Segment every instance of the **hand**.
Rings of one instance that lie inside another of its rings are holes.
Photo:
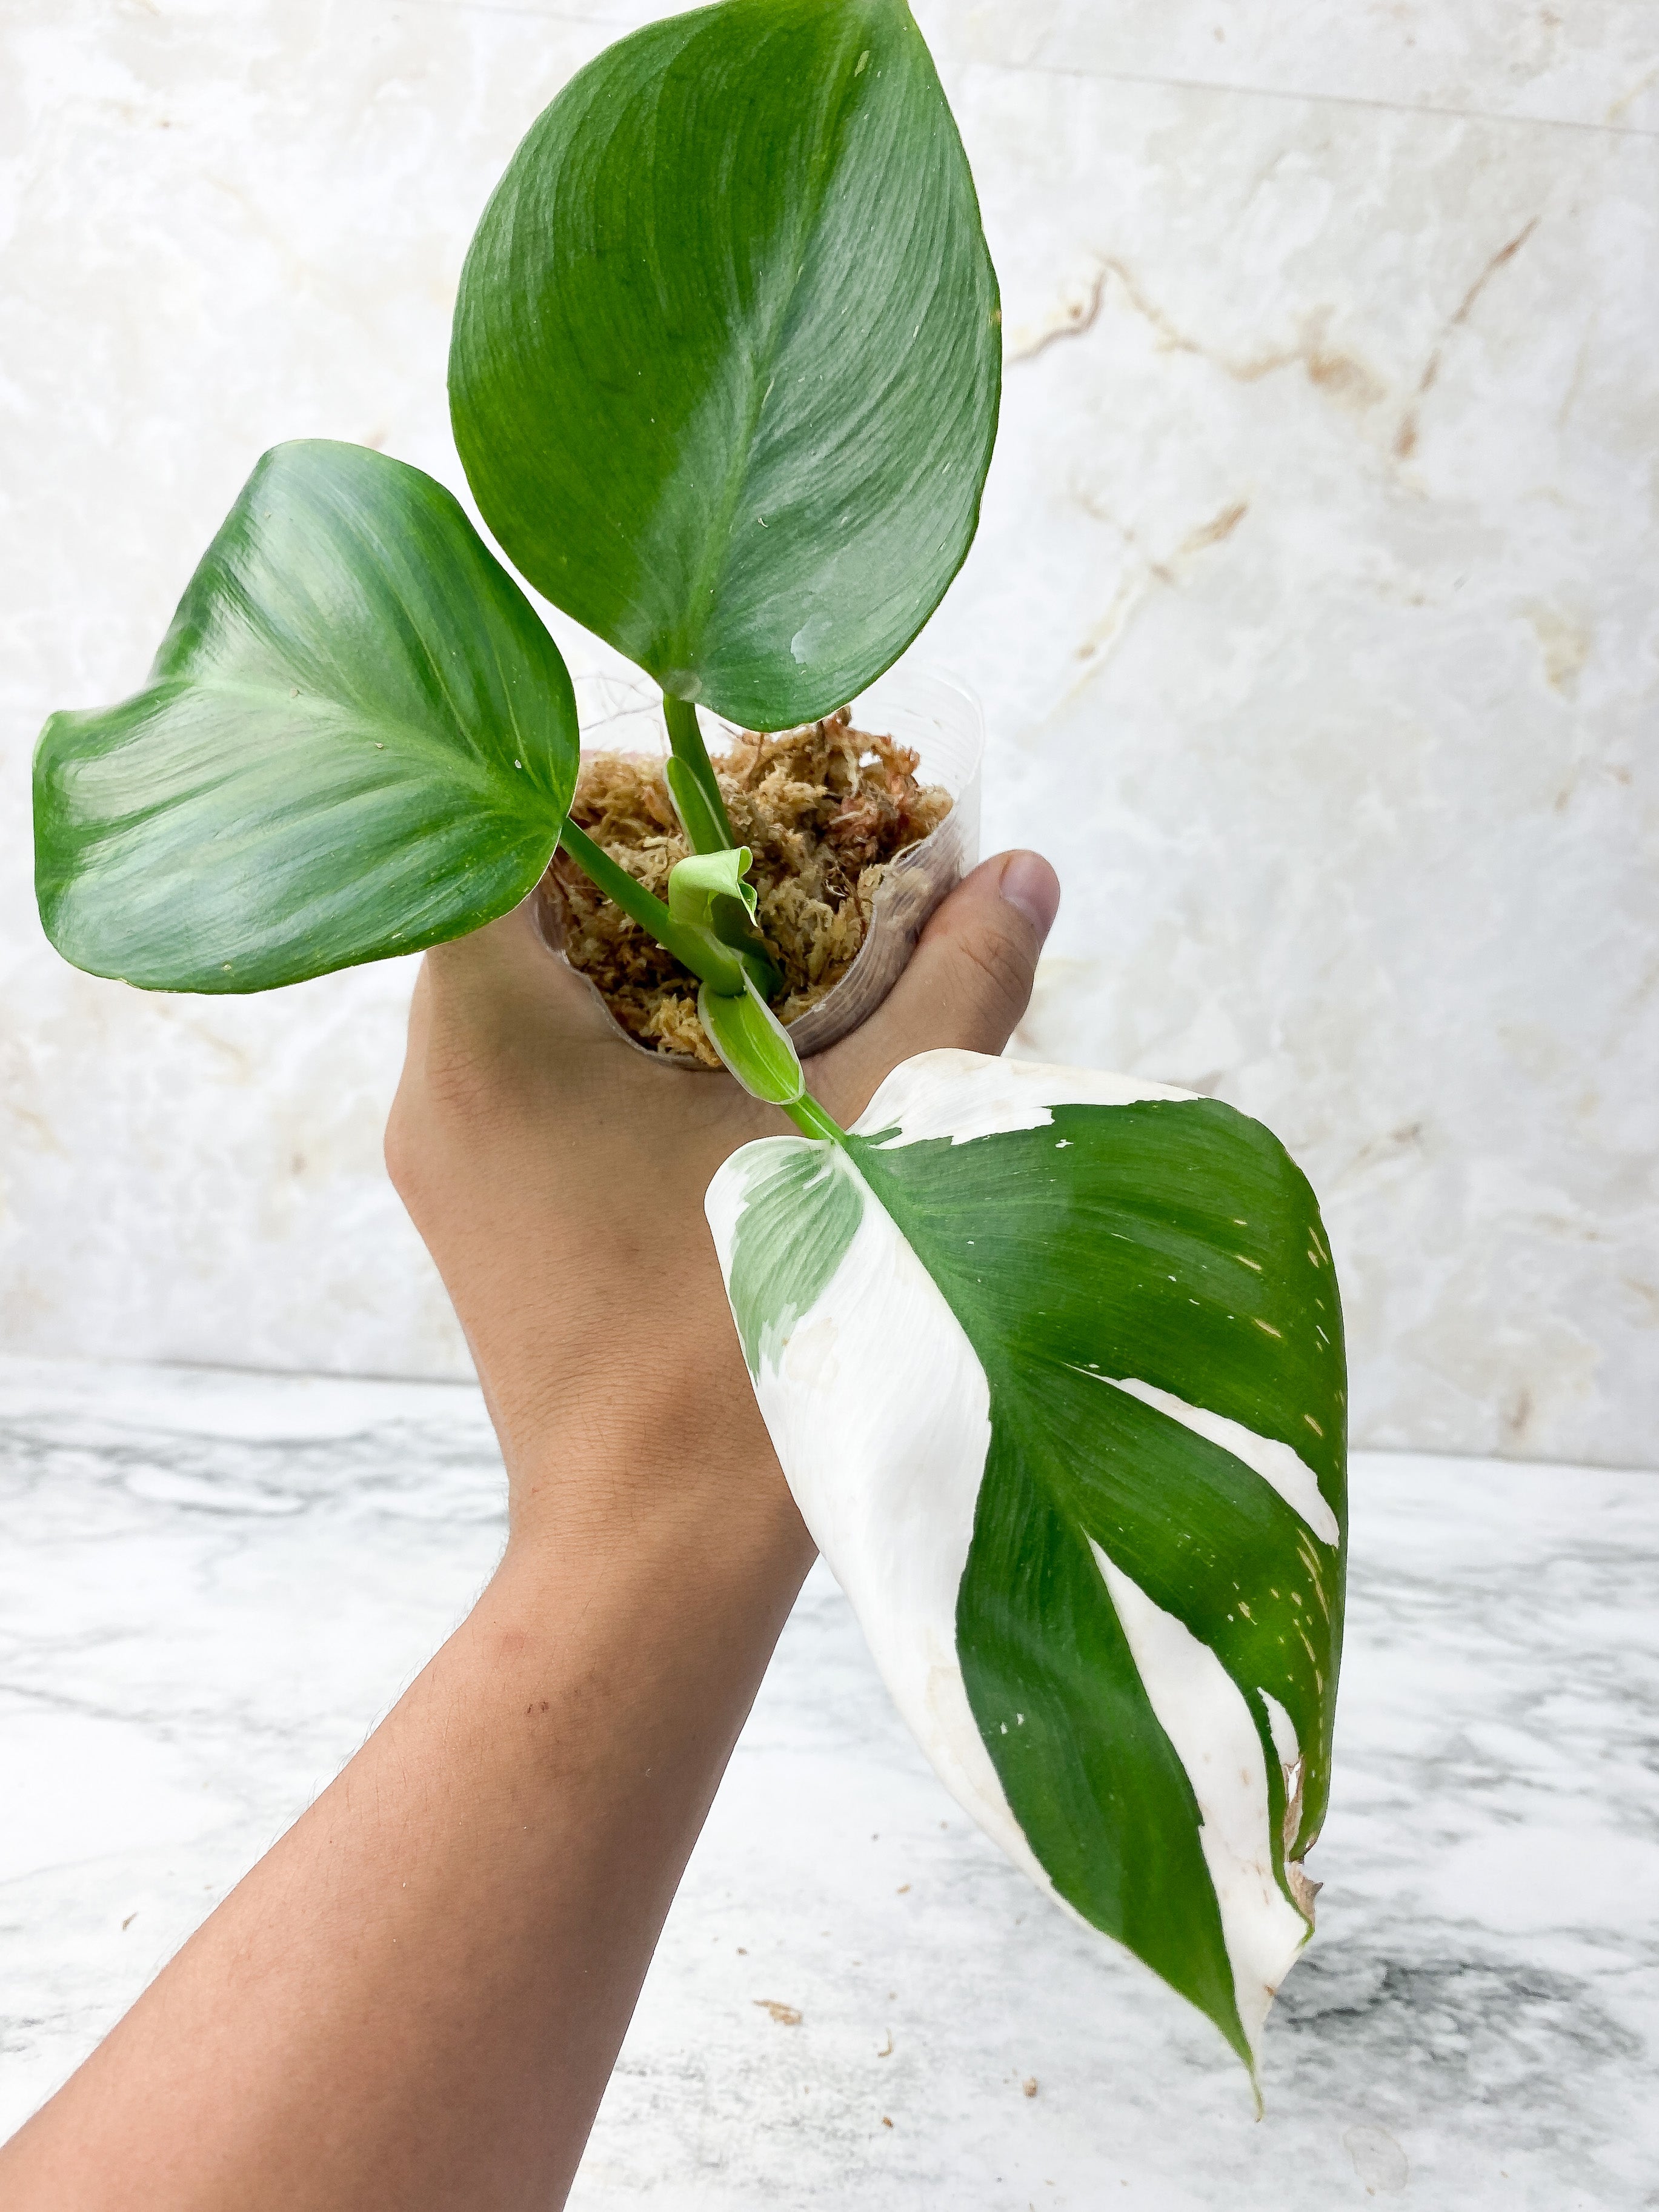
[[[426,957],[386,1145],[392,1172],[441,1270],[471,1342],[509,1468],[511,1534],[504,1561],[474,1609],[336,1780],[231,1893],[82,2069],[0,2154],[0,2200],[18,2212],[512,2212],[562,2203],[675,1887],[811,1552],[757,1414],[701,1207],[708,1179],[733,1148],[786,1123],[725,1078],[654,1066],[616,1037],[584,984],[547,951],[524,912]],[[936,1045],[999,1051],[1021,1012],[1059,888],[1045,862],[1018,854],[987,862],[939,908],[900,984],[869,1024],[808,1070],[814,1092],[846,1122],[897,1060]]]
[[[702,1205],[714,1171],[740,1144],[790,1126],[722,1074],[654,1065],[621,1039],[586,982],[547,950],[528,907],[472,936],[428,952],[413,1000],[406,1065],[386,1134],[392,1177],[434,1258],[467,1334],[511,1475],[514,1539],[576,1523],[589,1533],[637,1531],[639,1516],[751,1513],[793,1519],[744,1371]],[[860,1030],[807,1066],[808,1087],[843,1125],[856,1118],[886,1073],[902,1058],[941,1045],[998,1054],[1026,1007],[1036,957],[1059,902],[1058,879],[1038,855],[1014,853],[983,862],[938,909],[890,996]],[[574,1470],[605,1468],[603,1495],[592,1495]]]

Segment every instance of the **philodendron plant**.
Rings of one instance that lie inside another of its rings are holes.
[[[460,281],[449,378],[457,446],[483,517],[526,578],[660,684],[671,750],[665,772],[690,849],[659,902],[569,820],[579,744],[572,684],[541,619],[449,493],[418,471],[361,447],[305,441],[263,457],[191,581],[143,690],[112,708],[52,718],[36,764],[39,902],[52,941],[81,968],[155,990],[252,993],[458,937],[512,909],[535,889],[558,847],[700,980],[702,1019],[731,1073],[799,1131],[747,1146],[716,1176],[707,1205],[749,1370],[786,1474],[906,1717],[948,1788],[1041,1887],[1191,1999],[1251,2066],[1270,1997],[1312,1924],[1301,1861],[1325,1810],[1342,1613],[1345,1407],[1340,1302],[1308,1183],[1266,1129],[1223,1104],[1139,1082],[944,1051],[904,1062],[846,1132],[807,1093],[796,1050],[769,1006],[778,980],[700,730],[697,704],[769,732],[830,713],[892,664],[933,611],[972,541],[1000,403],[999,298],[966,160],[927,52],[902,0],[728,0],[624,38],[576,76],[529,132],[485,212]]]

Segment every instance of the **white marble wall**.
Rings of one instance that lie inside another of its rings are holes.
[[[1371,1443],[1653,1464],[1659,1427],[1658,913],[1655,899],[1655,450],[1659,431],[1659,6],[1652,0],[1273,6],[1191,0],[933,0],[920,9],[959,108],[1003,282],[1012,366],[982,538],[921,651],[964,672],[990,708],[988,836],[1042,844],[1062,867],[1067,899],[1022,1047],[1212,1089],[1274,1123],[1326,1200],[1350,1306],[1358,1434]],[[574,67],[649,7],[385,0],[12,0],[0,25],[1,441],[0,1337],[11,1349],[426,1375],[462,1372],[465,1357],[434,1279],[379,1175],[379,1125],[394,1076],[408,973],[387,967],[247,1002],[150,999],[65,971],[39,939],[27,882],[26,764],[46,711],[113,697],[138,681],[190,568],[258,451],[293,434],[367,439],[457,483],[442,396],[449,301],[471,223],[516,137]],[[562,626],[576,666],[599,656]]]

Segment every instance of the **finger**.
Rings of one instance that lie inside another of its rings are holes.
[[[1061,887],[1051,866],[1036,853],[1018,851],[986,860],[955,889],[931,919],[906,969],[875,1014],[848,1038],[812,1064],[808,1080],[830,1110],[845,1121],[862,1111],[878,1085],[898,1061],[929,1048],[953,1048],[994,1054],[1000,1053],[1028,1006],[1038,956],[1058,910]]]

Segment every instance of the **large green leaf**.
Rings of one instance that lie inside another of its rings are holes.
[[[652,26],[612,46],[568,84],[532,129],[485,212],[462,276],[449,371],[456,441],[483,517],[537,588],[654,675],[667,690],[760,728],[778,728],[838,707],[891,663],[927,621],[969,549],[994,440],[1000,377],[998,296],[969,169],[929,56],[903,0],[732,0]]]
[[[149,988],[203,992],[256,991],[459,936],[511,908],[533,887],[551,857],[574,784],[578,749],[575,702],[562,657],[521,592],[483,545],[452,495],[418,471],[364,447],[312,441],[277,447],[260,460],[189,585],[143,690],[110,709],[54,714],[43,732],[35,762],[37,889],[44,923],[57,949],[79,967]]]
[[[1316,1203],[1306,1182],[1268,1131],[1220,1103],[1078,1072],[934,1052],[896,1070],[842,1147],[787,1137],[745,1147],[715,1178],[708,1207],[759,1401],[801,1510],[855,1606],[896,1699],[950,1788],[1035,1877],[1084,1920],[1125,1945],[1203,2010],[1249,2061],[1273,1993],[1307,1934],[1311,1896],[1299,1869],[1326,1808],[1342,1613],[1346,1401],[1340,1302]]]

